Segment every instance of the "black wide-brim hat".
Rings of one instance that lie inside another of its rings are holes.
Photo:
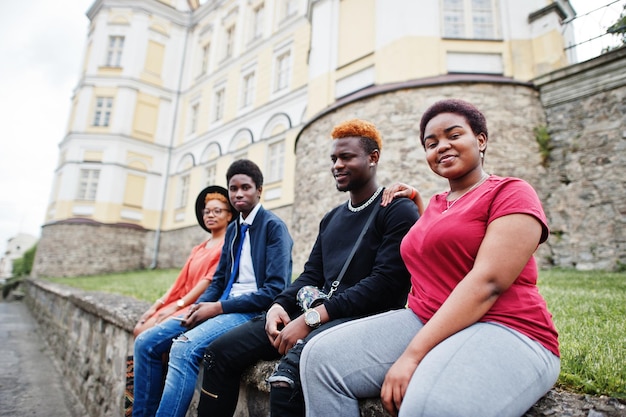
[[[229,207],[231,211],[232,217],[231,221],[236,219],[238,213],[235,209],[230,202],[228,190],[220,186],[214,185],[207,187],[201,191],[197,197],[196,201],[195,206],[196,217],[199,224],[203,229],[210,233],[211,231],[206,226],[203,219],[203,211],[205,207],[205,199],[207,194],[214,193],[218,193],[224,196],[228,202]]]

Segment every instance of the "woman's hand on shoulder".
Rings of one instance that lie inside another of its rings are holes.
[[[400,198],[407,198],[414,202],[418,209],[419,214],[422,215],[424,209],[422,199],[420,194],[417,189],[411,186],[404,183],[398,182],[389,187],[384,190],[381,202],[381,207],[386,207],[393,199]]]

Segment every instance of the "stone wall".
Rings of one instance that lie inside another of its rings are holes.
[[[387,186],[399,181],[411,184],[419,189],[426,203],[434,193],[447,190],[447,181],[433,174],[426,162],[424,151],[419,140],[419,126],[420,116],[432,103],[445,98],[461,98],[473,103],[486,114],[489,130],[489,140],[485,158],[485,167],[488,172],[503,176],[514,176],[523,178],[536,187],[545,170],[541,165],[541,160],[533,129],[546,123],[537,91],[531,85],[519,83],[499,77],[472,77],[450,76],[365,91],[361,97],[355,97],[320,115],[302,130],[296,145],[296,168],[298,185],[293,210],[294,264],[302,265],[315,238],[318,222],[328,209],[347,200],[347,194],[336,191],[330,171],[330,142],[329,135],[334,125],[347,119],[358,117],[374,122],[382,133],[383,141],[380,162],[377,169],[379,184]]]
[[[68,277],[86,275],[92,275],[139,270],[156,267],[161,268],[179,268],[184,264],[192,248],[208,237],[207,233],[198,226],[193,226],[160,233],[159,240],[159,250],[155,257],[156,232],[144,229],[135,225],[125,224],[105,224],[87,220],[75,219],[44,225],[42,229],[42,236],[39,242],[31,276],[36,277]]]
[[[126,375],[126,357],[132,350],[133,341],[132,330],[137,319],[148,307],[147,303],[119,295],[87,292],[38,280],[29,280],[24,284],[25,300],[38,323],[43,337],[59,362],[66,382],[72,389],[73,400],[83,405],[91,417],[118,417],[123,415],[123,398]]]
[[[553,265],[588,270],[592,269],[623,270],[626,265],[626,72],[626,46],[622,48],[589,61],[546,75],[534,81],[539,88],[541,100],[546,113],[551,150],[546,169],[539,182],[543,203],[547,210],[552,231],[549,245],[551,250],[550,259]]]
[[[148,303],[117,295],[87,292],[30,278],[24,284],[25,300],[37,322],[46,344],[42,349],[49,349],[58,362],[72,397],[69,402],[81,405],[86,411],[85,417],[118,417],[124,415],[124,397],[127,355],[132,353],[132,327],[142,312],[148,307]],[[595,414],[610,417],[623,416],[624,406],[615,399],[604,397],[593,398],[553,389],[529,410],[523,417],[537,417],[549,415],[567,415],[579,417],[592,415],[592,410],[601,410]],[[260,361],[243,374],[238,405],[234,417],[260,417],[269,416],[269,390],[265,381],[274,369],[275,362]],[[360,402],[361,417],[388,417],[378,399],[367,399]],[[198,396],[197,391],[186,417],[196,417]]]
[[[133,341],[132,330],[137,319],[149,307],[148,303],[120,295],[88,292],[65,286],[35,279],[28,279],[23,283],[26,302],[38,324],[47,345],[58,362],[67,386],[71,388],[72,402],[82,404],[90,417],[119,417],[124,415],[124,396],[126,377],[126,358],[133,352]],[[269,415],[269,390],[265,381],[274,369],[275,362],[260,361],[243,375],[240,391],[240,399],[234,417],[257,417]],[[362,417],[385,417],[379,401],[367,400],[362,402]],[[186,417],[195,417],[198,398],[197,391]]]

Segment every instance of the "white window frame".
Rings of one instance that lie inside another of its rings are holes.
[[[273,93],[277,93],[288,90],[290,86],[291,77],[292,57],[291,49],[284,49],[275,55],[274,65],[273,86]]]
[[[190,107],[189,131],[189,134],[195,134],[197,130],[197,128],[199,117],[200,103],[198,102],[193,102]]]
[[[179,180],[177,204],[176,208],[178,209],[185,208],[187,204],[188,196],[189,198],[190,177],[190,173],[180,174]]]
[[[111,97],[97,96],[96,100],[93,118],[92,126],[103,127],[108,127],[110,123],[111,114],[112,112],[113,98]]]
[[[266,178],[268,183],[281,181],[284,177],[285,151],[286,144],[284,139],[269,144],[267,151]]]
[[[298,13],[298,6],[299,0],[282,0],[284,1],[283,6],[283,19],[281,20],[285,20],[289,19],[294,16]]]
[[[491,40],[500,38],[499,30],[497,8],[497,0],[444,0],[441,2],[442,12],[442,34],[443,38],[464,39]],[[487,6],[481,9],[474,8],[475,2],[481,2]]]
[[[98,187],[100,173],[100,169],[80,169],[80,173],[76,199],[84,201],[95,201]]]
[[[125,36],[113,35],[108,37],[108,41],[106,57],[106,67],[121,67],[121,60],[124,44]]]
[[[217,171],[217,167],[216,163],[212,163],[208,165],[207,165],[205,169],[205,183],[207,186],[216,184]]]
[[[202,48],[202,58],[201,62],[200,75],[204,75],[208,72],[209,60],[210,48],[211,44],[210,43],[206,43]]]
[[[248,108],[252,106],[254,102],[256,90],[256,74],[254,70],[249,70],[242,74],[241,86],[241,90],[240,107],[243,109]]]
[[[236,26],[234,23],[224,28],[224,33],[225,37],[224,42],[224,60],[231,58],[234,56],[235,37],[236,33]]]
[[[212,122],[219,122],[223,119],[224,115],[226,95],[226,89],[224,84],[214,89],[213,98],[214,96],[213,103]]]
[[[264,3],[261,3],[254,7],[252,11],[251,25],[250,42],[260,39],[263,35],[264,24],[265,8]]]

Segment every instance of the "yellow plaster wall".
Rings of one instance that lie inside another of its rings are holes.
[[[532,40],[532,47],[535,58],[535,73],[534,77],[561,68],[567,65],[567,59],[564,50],[565,46],[562,37],[558,31],[554,30]]]
[[[308,58],[310,39],[310,23],[305,25],[301,25],[293,34],[294,41],[292,63],[292,72],[291,89],[292,91],[308,84]]]
[[[271,47],[265,47],[267,48],[260,49],[257,54],[257,83],[256,94],[254,104],[255,108],[269,101],[271,92],[273,63],[272,60],[273,55]]]
[[[533,63],[535,58],[534,55],[532,42],[529,40],[519,40],[515,39],[508,42],[507,45],[508,55],[511,59],[506,62],[506,68],[511,68],[516,79],[529,80],[535,77],[535,75]]]
[[[372,53],[375,47],[375,0],[342,0],[339,5],[339,23],[338,66],[341,67],[355,60]]]
[[[118,77],[122,75],[123,69],[122,67],[116,67],[100,66],[97,71],[97,74],[103,76],[107,76]]]
[[[440,38],[436,37],[405,37],[388,44],[376,51],[375,61],[376,65],[376,84],[382,84],[408,80],[438,75],[442,65],[438,50],[440,47]]]
[[[145,190],[146,180],[145,176],[141,176],[133,174],[128,174],[126,180],[126,184],[124,194],[124,205],[127,206],[137,208],[142,208]]]
[[[101,162],[103,158],[103,151],[87,150],[83,152],[83,161],[92,162]]]
[[[134,114],[132,136],[135,138],[151,142],[154,142],[154,137],[158,121],[158,114],[160,101],[158,97],[151,96],[144,93],[138,93]]]
[[[149,40],[147,46],[145,63],[144,64],[144,70],[140,77],[143,80],[150,83],[161,85],[162,81],[161,77],[165,53],[165,45],[151,40]]]
[[[333,101],[334,91],[334,74],[328,73],[310,80],[308,84],[307,109],[307,118],[310,118],[328,106]]]

